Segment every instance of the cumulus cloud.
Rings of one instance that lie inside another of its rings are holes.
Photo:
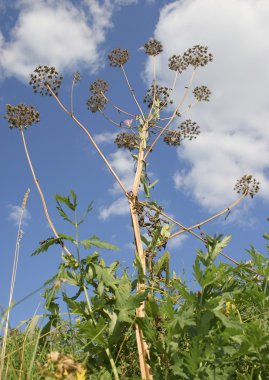
[[[110,154],[109,159],[110,157],[110,163],[113,168],[116,172],[123,183],[125,187],[128,191],[131,190],[133,184],[134,172],[134,163],[129,151],[121,150],[119,150],[114,153]],[[117,182],[115,182],[111,190],[112,195],[113,194],[117,194],[122,191],[121,190]]]
[[[168,241],[167,246],[168,250],[176,249],[181,247],[184,241],[188,238],[186,234],[182,234],[177,236]]]
[[[117,135],[117,132],[114,133],[110,132],[105,132],[103,133],[102,133],[94,135],[94,139],[97,144],[109,144],[113,143]]]
[[[22,210],[21,206],[15,205],[9,205],[10,212],[9,213],[8,219],[15,225],[18,226],[20,222],[22,214]],[[30,212],[26,209],[24,209],[23,214],[22,223],[23,225],[27,225],[28,224],[28,220],[32,219],[31,218]]]
[[[95,0],[86,0],[82,2],[77,2],[75,7],[70,0],[51,0],[21,0],[14,3],[18,13],[18,18],[5,41],[0,33],[0,72],[2,77],[13,75],[25,80],[37,65],[44,64],[55,66],[60,70],[76,70],[82,66],[94,71],[103,64],[99,46],[105,39],[107,30],[113,25],[111,20],[114,10],[121,6],[130,4],[136,1],[106,1],[102,4]]]
[[[269,78],[267,63],[269,59],[269,40],[263,37],[269,34],[269,3],[265,0],[239,0],[235,2],[208,0],[176,1],[162,8],[159,20],[155,30],[154,37],[162,41],[164,49],[158,64],[158,81],[171,87],[172,74],[167,67],[168,58],[173,54],[182,54],[187,48],[197,44],[207,45],[215,60],[206,67],[198,69],[192,86],[207,85],[212,92],[211,102],[204,104],[200,103],[185,116],[194,120],[200,125],[202,134],[194,141],[184,143],[178,150],[178,159],[187,161],[189,169],[176,172],[174,176],[175,186],[179,189],[184,189],[202,205],[214,211],[236,197],[233,188],[236,180],[247,173],[253,174],[261,183],[261,196],[269,200],[268,158],[269,130],[266,125],[269,115],[267,85]],[[182,94],[190,71],[180,77],[176,91]],[[185,103],[184,108],[192,101],[191,93]],[[149,77],[150,62],[148,62],[146,72]]]
[[[129,210],[129,205],[128,201],[126,197],[121,197],[111,203],[111,205],[107,207],[103,207],[100,209],[99,216],[100,219],[105,220],[109,218],[110,216],[115,215],[124,215],[128,214]]]

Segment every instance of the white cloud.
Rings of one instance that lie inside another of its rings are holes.
[[[109,144],[113,143],[117,135],[117,132],[114,133],[110,132],[105,132],[103,133],[97,134],[93,136],[96,143],[99,144]]]
[[[123,183],[125,187],[128,191],[131,190],[133,184],[134,176],[134,162],[131,156],[129,151],[121,150],[119,150],[114,153],[110,154],[109,158],[110,160],[109,161],[111,165]],[[117,182],[115,182],[111,191],[114,194],[118,194],[121,190]]]
[[[21,206],[15,205],[9,205],[10,212],[9,213],[8,219],[15,225],[18,226],[21,218],[22,213],[22,209]],[[23,225],[27,225],[28,224],[27,221],[31,219],[31,217],[30,212],[26,209],[24,209],[23,214],[22,223]]]
[[[269,106],[267,86],[269,79],[268,67],[269,55],[269,40],[265,38],[269,33],[269,3],[265,0],[239,0],[235,1],[197,0],[174,1],[162,9],[155,31],[155,37],[163,42],[164,48],[158,66],[158,80],[171,86],[171,73],[167,67],[168,58],[173,54],[182,54],[187,48],[196,44],[207,45],[214,56],[214,61],[204,68],[198,69],[193,86],[206,85],[212,90],[212,99],[209,104],[199,104],[187,115],[200,125],[202,133],[195,141],[186,142],[178,150],[179,159],[187,160],[191,168],[184,173],[179,171],[174,177],[176,187],[186,189],[201,205],[214,210],[225,205],[236,196],[233,190],[236,180],[247,173],[254,174],[261,183],[261,196],[269,200],[269,179],[266,173],[269,165],[268,157],[269,131],[267,124],[269,117]],[[181,94],[186,84],[186,74],[179,79],[178,90]],[[185,103],[185,108],[191,101],[191,95]],[[149,61],[146,69],[148,75],[150,68]]]
[[[181,247],[184,241],[188,238],[186,234],[187,233],[176,236],[170,240],[168,242],[167,246],[168,250],[176,249],[177,248]]]
[[[23,80],[27,79],[29,75],[38,64],[46,64],[54,66],[59,70],[76,70],[82,66],[94,71],[103,64],[102,55],[100,51],[100,45],[105,39],[107,30],[112,26],[111,18],[115,9],[122,5],[128,5],[134,1],[106,1],[101,5],[99,1],[91,0],[85,0],[83,3],[78,1],[75,7],[70,0],[41,0],[37,1],[33,0],[22,0],[16,2],[16,7],[18,12],[18,18],[13,28],[10,32],[9,39],[1,42],[1,34],[0,38],[0,70],[1,76],[16,76]]]
[[[125,215],[129,213],[129,203],[126,197],[120,197],[115,201],[111,203],[111,205],[106,208],[104,207],[100,209],[99,216],[100,219],[104,220],[108,219],[111,215]]]

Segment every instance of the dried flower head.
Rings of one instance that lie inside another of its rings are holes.
[[[194,88],[193,93],[194,97],[199,101],[209,101],[210,95],[211,95],[211,91],[209,90],[207,86],[198,86]]]
[[[171,146],[179,146],[181,141],[181,137],[180,132],[176,131],[167,131],[163,140],[165,143]]]
[[[134,149],[138,146],[139,143],[137,138],[135,134],[123,132],[124,133],[119,133],[116,137],[115,141],[113,141],[117,144],[118,148],[125,148],[130,150],[130,151]]]
[[[30,80],[29,84],[33,89],[35,93],[39,93],[43,96],[44,95],[52,96],[51,91],[50,93],[49,87],[57,96],[58,94],[58,89],[60,88],[63,77],[58,73],[54,67],[44,66],[39,65],[30,76]]]
[[[86,103],[89,110],[94,113],[96,112],[100,112],[100,110],[104,108],[107,103],[108,102],[106,98],[99,94],[95,94],[91,96],[90,96]]]
[[[125,49],[119,48],[115,48],[117,49],[113,49],[108,56],[108,58],[110,62],[110,66],[116,67],[120,67],[124,65],[128,60],[129,58],[129,54],[127,50]]]
[[[107,92],[108,88],[108,83],[102,79],[96,79],[90,86],[89,88],[92,93],[95,94],[99,94]]]
[[[156,86],[152,85],[147,91],[147,93],[144,99],[144,103],[147,103],[148,107],[151,108],[153,103],[154,95],[155,93],[155,99],[159,100],[159,107],[162,108],[167,107],[168,103],[173,104],[173,100],[169,100],[172,89],[167,87],[155,85]]]
[[[145,53],[148,55],[153,56],[155,56],[159,54],[163,51],[163,47],[160,41],[156,40],[157,39],[153,39],[151,40],[150,40],[144,44]]]
[[[79,72],[75,72],[73,75],[73,80],[76,85],[81,79],[81,76]]]
[[[8,122],[11,129],[15,128],[19,128],[19,129],[23,128],[26,129],[33,124],[37,124],[40,120],[39,116],[39,112],[35,110],[36,109],[32,106],[28,106],[21,103],[16,106],[13,106],[9,104],[6,105],[6,114],[4,117]]]
[[[190,48],[183,54],[183,58],[188,65],[191,65],[195,67],[195,68],[199,66],[205,66],[209,61],[210,63],[213,59],[213,55],[210,53],[208,53],[208,47],[206,46],[196,45],[191,48]]]
[[[241,179],[237,180],[236,184],[234,188],[235,191],[240,194],[245,194],[245,195],[249,194],[252,199],[257,192],[258,194],[258,192],[260,188],[260,183],[251,175],[244,175]]]
[[[182,139],[188,138],[189,140],[196,139],[197,137],[200,133],[200,128],[197,124],[197,123],[192,121],[189,119],[188,119],[181,123],[181,124],[179,127],[179,132],[181,136]]]
[[[168,65],[169,69],[174,70],[172,71],[176,71],[179,73],[183,73],[181,72],[188,68],[188,64],[182,56],[178,55],[173,55],[173,56],[169,58],[169,62]]]

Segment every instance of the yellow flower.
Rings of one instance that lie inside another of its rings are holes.
[[[76,380],[86,380],[86,372],[85,368],[82,367],[80,368],[76,371]]]

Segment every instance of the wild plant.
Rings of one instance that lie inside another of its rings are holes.
[[[97,79],[89,86],[90,94],[86,104],[90,112],[98,113],[119,130],[114,142],[118,148],[127,150],[134,161],[135,167],[132,188],[126,187],[97,143],[88,128],[84,126],[75,113],[73,97],[74,87],[80,79],[80,73],[74,73],[69,106],[63,104],[58,94],[64,77],[53,67],[39,65],[31,75],[29,83],[35,93],[54,98],[61,108],[87,136],[115,180],[128,201],[135,248],[134,256],[137,275],[133,282],[125,271],[120,278],[117,274],[118,262],[108,267],[95,251],[85,258],[81,257],[79,247],[116,248],[94,237],[79,241],[78,236],[78,227],[91,209],[90,204],[80,222],[76,217],[77,197],[73,190],[69,196],[56,195],[57,208],[61,216],[75,227],[75,238],[58,232],[49,215],[45,199],[30,158],[23,130],[39,121],[39,114],[34,107],[21,104],[15,106],[7,105],[6,118],[10,127],[19,129],[30,168],[43,205],[44,213],[55,236],[43,242],[35,254],[47,250],[52,244],[58,244],[63,248],[62,260],[58,273],[50,282],[51,286],[45,291],[46,306],[50,312],[48,322],[43,330],[43,334],[59,325],[59,306],[56,302],[56,293],[65,283],[77,287],[77,293],[71,297],[63,290],[63,299],[71,313],[79,315],[81,319],[70,332],[70,339],[79,340],[83,359],[96,378],[96,367],[107,377],[110,366],[115,379],[124,378],[127,369],[118,366],[118,360],[127,363],[123,345],[128,341],[129,354],[135,352],[134,344],[136,340],[141,379],[166,378],[185,378],[182,357],[178,362],[182,369],[174,371],[170,368],[177,368],[177,361],[169,355],[177,355],[173,350],[172,337],[177,322],[183,332],[195,324],[191,313],[196,306],[188,306],[189,299],[194,302],[194,295],[190,295],[177,276],[171,279],[169,266],[170,256],[166,248],[168,241],[181,234],[188,233],[202,241],[208,249],[208,257],[199,252],[194,268],[198,282],[212,270],[214,258],[220,254],[236,265],[234,272],[241,264],[223,252],[227,240],[212,239],[193,230],[230,211],[248,195],[252,197],[259,191],[259,184],[252,175],[244,174],[235,185],[235,189],[240,196],[229,206],[212,216],[191,226],[186,226],[166,213],[163,206],[157,203],[152,194],[157,183],[151,181],[148,166],[152,151],[157,149],[161,141],[171,147],[180,147],[183,141],[197,139],[201,131],[199,125],[187,117],[188,111],[201,102],[208,102],[212,92],[204,85],[193,88],[192,83],[197,72],[212,61],[213,57],[206,46],[196,45],[179,55],[174,55],[169,59],[168,68],[176,74],[170,88],[157,83],[156,62],[163,49],[161,41],[151,40],[144,44],[144,52],[149,56],[152,66],[152,82],[142,102],[138,100],[125,68],[129,59],[128,50],[120,48],[113,49],[108,56],[109,65],[122,72],[126,85],[134,104],[134,110],[128,111],[113,102],[108,95],[109,85],[104,79]],[[184,70],[191,74],[180,98],[176,103],[177,80]],[[159,328],[168,332],[170,348],[165,347],[165,338],[162,352]],[[179,348],[191,344],[188,330]],[[225,320],[221,314],[216,312],[211,319]],[[174,319],[171,323],[161,317],[162,312]],[[192,91],[193,101],[186,107],[186,100]],[[64,206],[74,213],[73,219],[64,211]],[[161,369],[166,377],[159,377],[157,368]],[[204,272],[198,268],[201,262],[206,268]],[[179,320],[175,322],[174,316],[177,311]],[[251,268],[247,268],[247,273],[256,272]],[[85,354],[93,349],[95,355]],[[162,309],[161,302],[169,309]],[[116,110],[117,120],[112,114]],[[223,297],[221,306],[227,301]],[[67,244],[72,245],[72,249],[67,248]],[[186,302],[181,304],[182,296]],[[135,341],[133,334],[133,327],[135,331]]]

